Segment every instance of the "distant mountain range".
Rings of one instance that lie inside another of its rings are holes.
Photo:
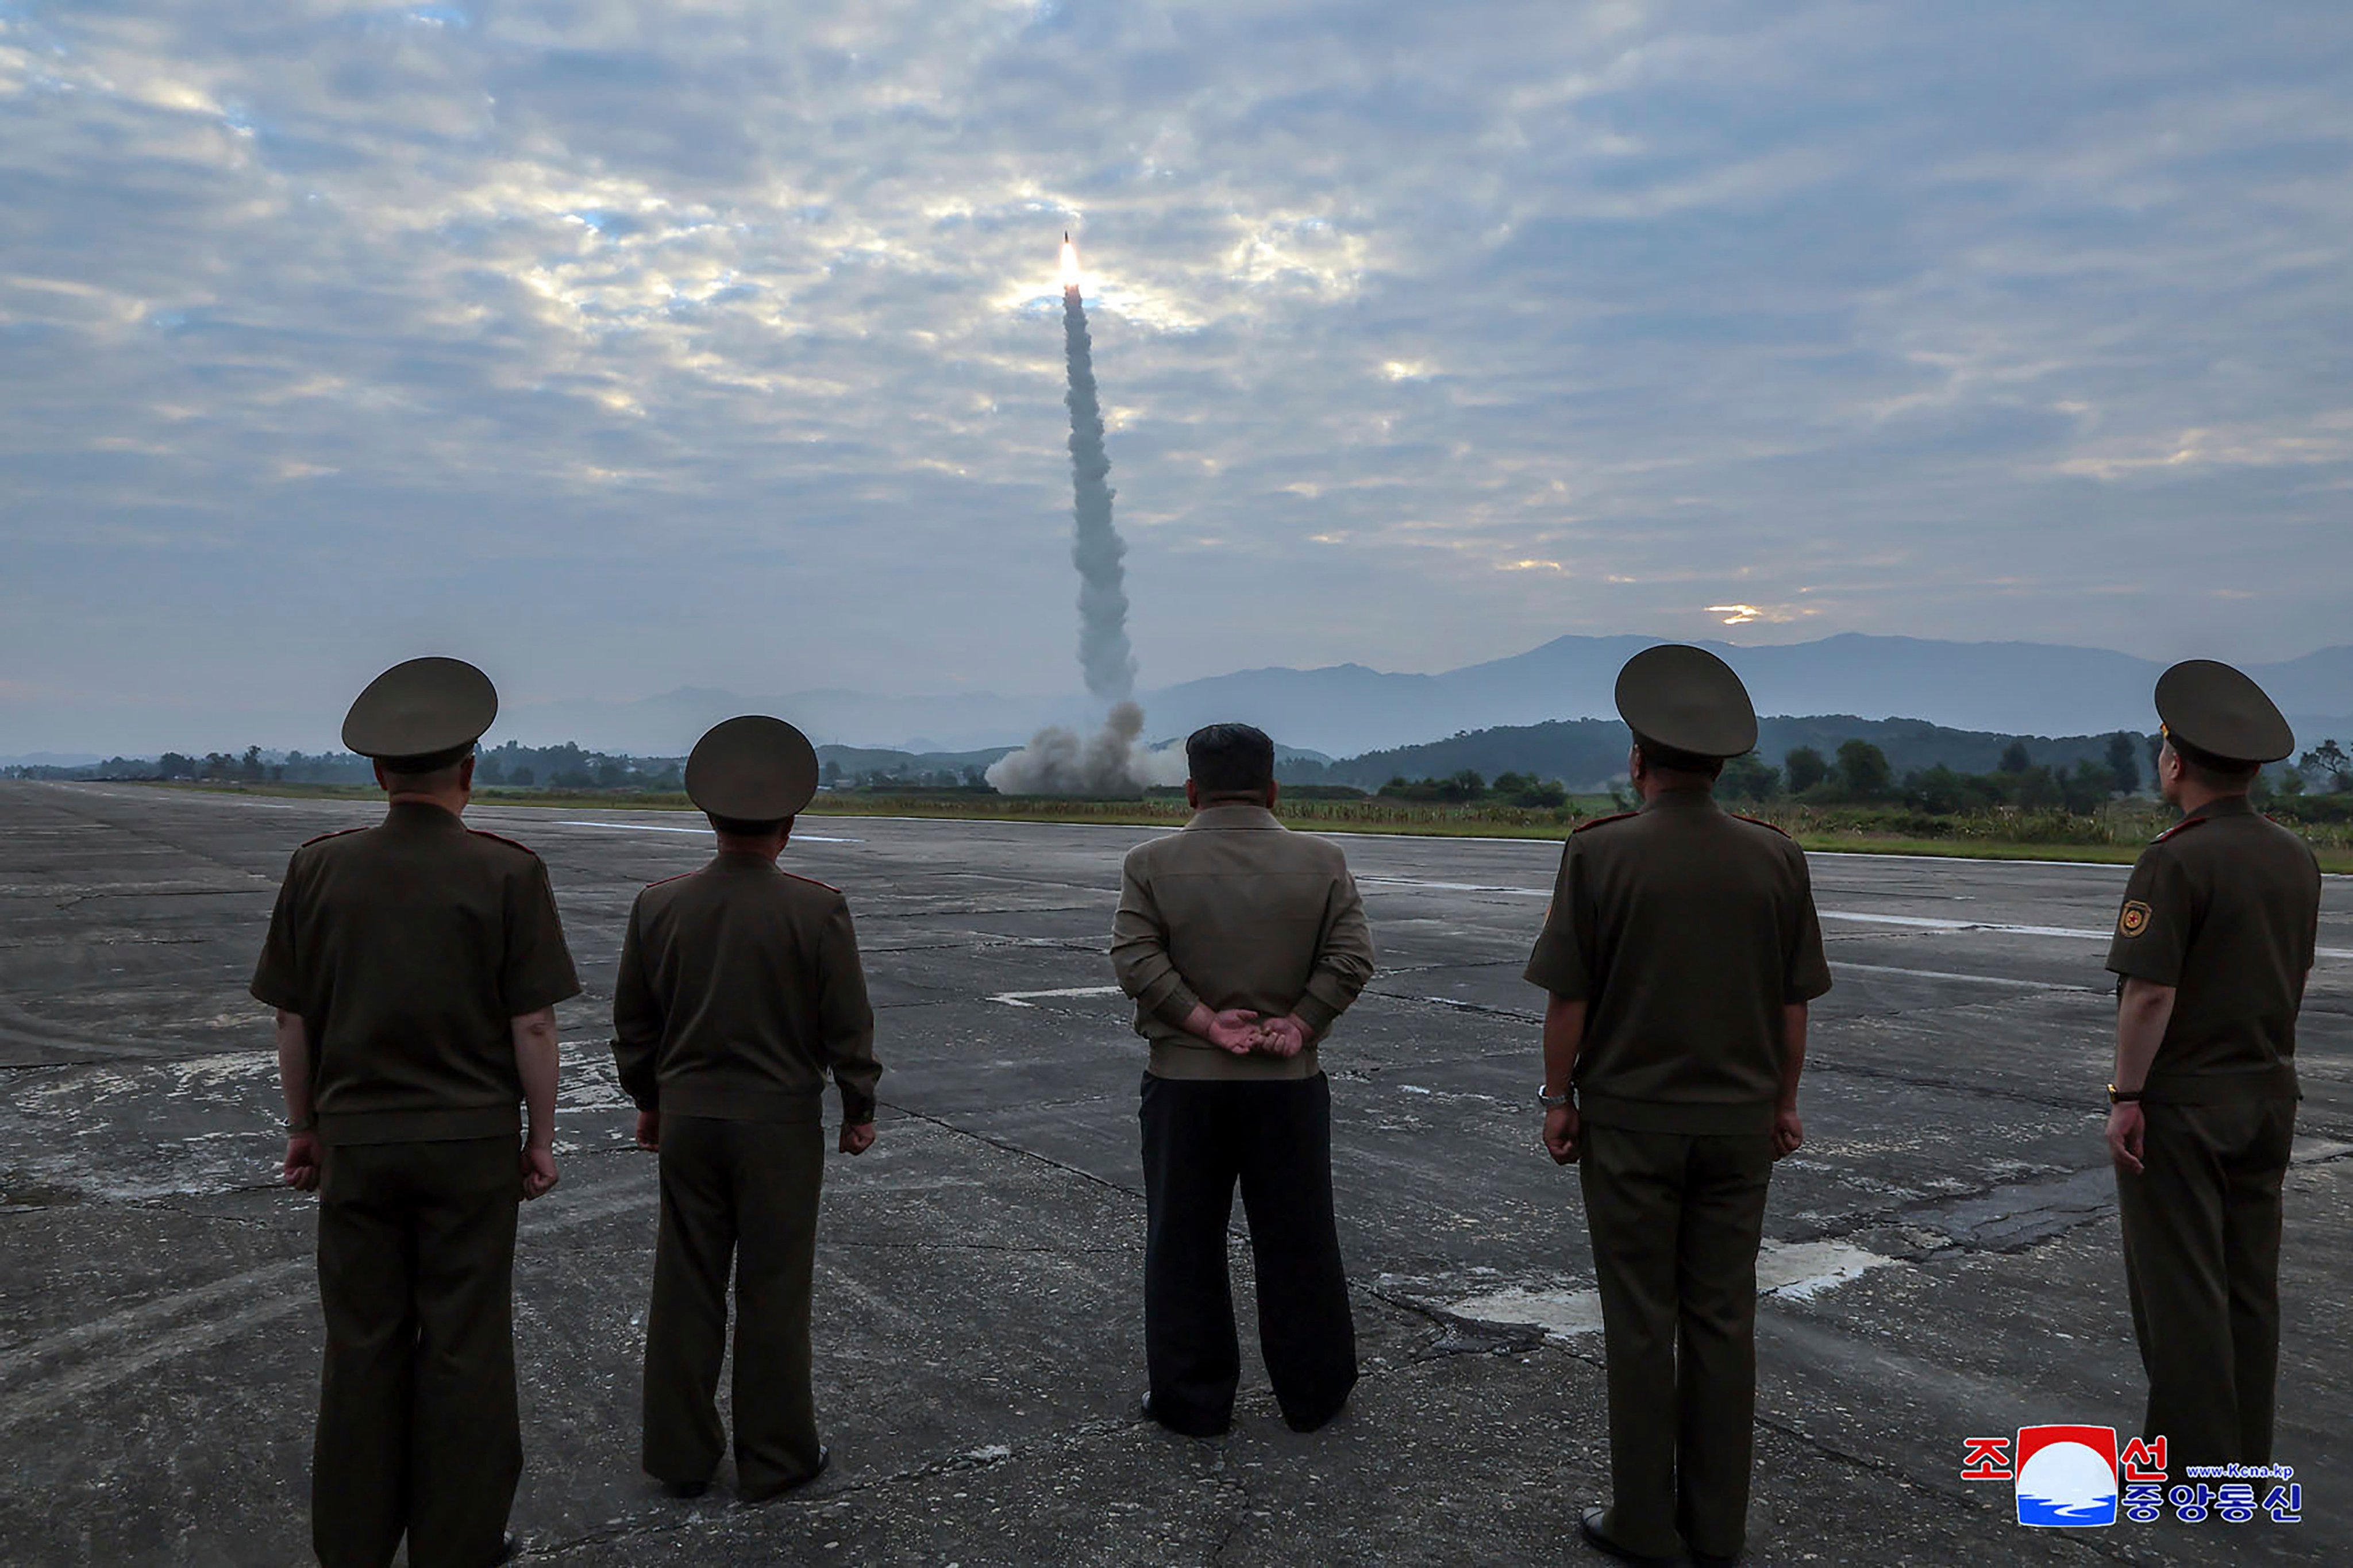
[[[1299,783],[1328,783],[1376,789],[1391,779],[1447,778],[1470,770],[1491,781],[1507,771],[1561,782],[1573,790],[1596,790],[1624,777],[1630,736],[1622,723],[1616,719],[1564,721],[1482,730],[1419,745],[1381,750],[1317,766],[1294,764],[1281,770],[1283,778]],[[1761,720],[1757,756],[1778,768],[1791,750],[1808,746],[1830,759],[1847,740],[1860,739],[1880,747],[1897,774],[1943,765],[1966,773],[1994,773],[2015,737],[2008,734],[1943,728],[1915,720],[1870,720],[1846,714]],[[2023,740],[2030,763],[2068,771],[2079,762],[2104,760],[2109,733]],[[2146,780],[2147,760],[2138,747],[2135,753]]]
[[[2004,735],[2081,736],[2154,728],[2150,692],[2164,664],[2104,649],[2032,643],[1967,643],[1847,634],[1804,643],[1759,647],[1705,643],[1740,672],[1761,712],[1913,719],[1953,729]],[[1289,745],[1342,757],[1493,727],[1612,716],[1615,674],[1630,655],[1663,638],[1621,636],[1559,637],[1525,654],[1434,675],[1387,673],[1351,664],[1313,669],[1258,668],[1184,682],[1144,694],[1149,736],[1166,739],[1221,719],[1255,722]],[[1101,712],[1083,700],[966,694],[898,699],[833,689],[761,697],[706,689],[684,689],[632,702],[578,700],[520,706],[504,715],[495,735],[540,744],[569,740],[595,749],[648,755],[681,755],[708,725],[737,713],[765,710],[793,720],[822,742],[921,752],[969,752],[1020,743],[1043,724],[1091,725]],[[2353,740],[2353,646],[2338,646],[2281,663],[2245,666],[2288,713],[2304,745],[2329,733]]]

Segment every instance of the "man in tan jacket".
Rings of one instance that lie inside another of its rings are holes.
[[[1149,1416],[1185,1436],[1214,1436],[1229,1427],[1239,1375],[1239,1350],[1229,1286],[1226,1232],[1239,1180],[1255,1257],[1262,1353],[1286,1424],[1302,1432],[1319,1428],[1341,1409],[1356,1378],[1354,1332],[1332,1205],[1329,1085],[1317,1062],[1317,1045],[1374,973],[1374,952],[1360,898],[1337,847],[1285,830],[1274,816],[1273,742],[1261,730],[1221,723],[1198,730],[1187,742],[1192,819],[1184,830],[1138,846],[1127,855],[1111,955],[1121,986],[1137,1002],[1136,1030],[1151,1043],[1140,1108],[1147,1204],[1145,1298]]]

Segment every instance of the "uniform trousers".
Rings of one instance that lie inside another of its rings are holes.
[[[2117,1174],[2123,1247],[2136,1335],[2149,1385],[2143,1436],[2168,1438],[2168,1466],[2266,1463],[2271,1459],[2279,1334],[2277,1271],[2282,1227],[2282,1187],[2290,1155],[2295,1110],[2293,1099],[2274,1098],[2211,1105],[2144,1104],[2143,1173]]]
[[[1685,1134],[1637,1131],[1588,1121],[1582,1126],[1581,1184],[1604,1321],[1612,1494],[1606,1527],[1611,1538],[1633,1552],[1668,1558],[1682,1549],[1730,1558],[1743,1548],[1752,1463],[1756,1373],[1756,1267],[1773,1156],[1770,1134]]]
[[[512,1322],[512,1272],[520,1190],[517,1142],[511,1137],[327,1146],[319,1192],[318,1270],[327,1342],[311,1482],[314,1551],[327,1568],[379,1568],[390,1563],[405,1532],[413,1568],[467,1568],[497,1561],[522,1466]]]
[[[1357,1377],[1353,1322],[1335,1226],[1330,1164],[1330,1094],[1327,1078],[1262,1081],[1170,1079],[1146,1074],[1142,1082],[1140,1114],[1147,1206],[1145,1293],[1146,1356],[1154,1418],[1172,1429],[1193,1436],[1213,1436],[1229,1426],[1240,1373],[1239,1346],[1229,1279],[1228,1233],[1235,1188],[1240,1184],[1254,1258],[1261,1352],[1285,1421],[1303,1431],[1323,1425],[1342,1407]]]
[[[733,1444],[740,1495],[756,1500],[799,1483],[818,1473],[819,1444],[812,1397],[811,1290],[824,1152],[822,1123],[739,1121],[663,1112],[659,1131],[660,1217],[645,1356],[641,1458],[644,1470],[665,1482],[695,1483],[710,1479],[726,1447],[715,1395],[727,1339],[728,1280],[732,1263],[735,1286],[733,1391]]]

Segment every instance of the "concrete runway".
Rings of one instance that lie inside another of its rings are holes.
[[[753,1509],[731,1501],[732,1471],[699,1503],[664,1500],[635,1469],[638,1364],[655,1217],[654,1163],[635,1152],[606,1048],[612,963],[636,888],[700,864],[709,837],[675,814],[501,809],[469,820],[528,841],[548,860],[587,994],[566,1006],[559,1190],[525,1211],[516,1281],[527,1468],[512,1521],[535,1563],[1525,1563],[1588,1561],[1574,1519],[1606,1486],[1599,1338],[1575,1181],[1537,1150],[1538,995],[1518,978],[1558,857],[1549,843],[1344,837],[1369,903],[1383,971],[1323,1053],[1335,1082],[1336,1185],[1366,1371],[1349,1415],[1309,1438],[1283,1428],[1250,1352],[1235,1433],[1192,1443],[1138,1421],[1142,1213],[1134,1097],[1144,1055],[1103,957],[1121,854],[1150,829],[811,818],[786,864],[848,890],[881,1015],[882,1137],[862,1160],[829,1156],[818,1280],[818,1398],[836,1466],[807,1495]],[[2346,1280],[2353,1201],[2353,882],[2333,878],[2299,1055],[2306,1094],[2289,1190],[2278,1458],[2300,1469],[2304,1522],[2033,1532],[2014,1524],[2010,1487],[1959,1479],[1963,1440],[2046,1421],[2137,1426],[2140,1395],[2100,1129],[2113,1010],[2101,963],[2122,868],[1820,856],[1812,863],[1838,986],[1820,1004],[1803,1102],[1808,1146],[1778,1167],[1767,1232],[1754,1563],[2353,1562],[2353,1398]],[[309,1200],[276,1187],[279,1107],[266,1014],[243,993],[288,852],[308,836],[374,819],[376,808],[112,785],[0,784],[0,1562],[249,1563],[307,1561],[306,1471],[320,1350]],[[1248,1249],[1236,1247],[1237,1299],[1248,1308]]]

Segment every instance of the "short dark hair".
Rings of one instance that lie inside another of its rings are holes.
[[[1198,729],[1187,739],[1186,751],[1189,776],[1205,796],[1261,795],[1274,783],[1274,745],[1270,736],[1254,726],[1240,723],[1216,723]]]
[[[2189,775],[2204,787],[2227,790],[2242,789],[2250,786],[2261,771],[2262,763],[2239,762],[2221,758],[2168,734],[2165,738],[2183,762]]]
[[[414,790],[435,788],[444,783],[454,783],[457,770],[476,752],[475,742],[469,743],[437,753],[375,759],[386,777],[387,787]]]
[[[758,821],[727,817],[706,812],[705,816],[715,833],[730,837],[752,838],[767,837],[788,826],[795,818],[788,817]]]
[[[1664,770],[1704,775],[1711,779],[1720,777],[1725,759],[1704,756],[1660,743],[1635,732],[1634,742],[1649,765]]]

